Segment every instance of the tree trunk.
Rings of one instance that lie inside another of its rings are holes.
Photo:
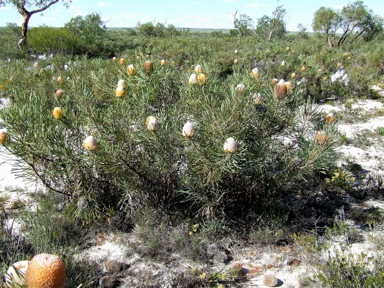
[[[338,42],[337,47],[339,47],[341,45],[342,41],[348,32],[349,30],[349,28],[346,29],[346,30],[340,38]]]
[[[24,20],[22,24],[22,33],[23,37],[21,42],[19,43],[22,45],[26,45],[27,43],[27,39],[28,25],[31,15],[30,13],[26,13],[23,15],[24,19]]]
[[[25,4],[26,0],[21,2],[23,3],[15,4],[17,7],[19,12],[24,18],[24,20],[22,24],[22,32],[23,38],[18,42],[19,46],[23,46],[27,43],[27,39],[28,25],[30,18],[33,14],[42,12],[49,8],[52,5],[60,1],[58,0],[53,0],[45,6],[42,7],[42,8],[31,11],[29,11],[25,8]]]

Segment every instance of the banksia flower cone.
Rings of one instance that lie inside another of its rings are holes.
[[[227,138],[224,144],[223,148],[225,152],[229,153],[233,153],[237,151],[237,144],[234,138],[230,137],[228,138]]]
[[[283,99],[287,94],[287,87],[284,80],[282,78],[276,85],[274,88],[274,96],[279,100]]]
[[[20,261],[11,265],[8,269],[5,275],[5,282],[7,286],[5,287],[21,287],[25,284],[25,280],[24,278],[28,265],[29,261]],[[20,285],[18,286],[14,286],[15,284]]]
[[[159,124],[157,119],[153,116],[149,116],[146,121],[147,129],[152,132],[156,132],[159,128]]]
[[[150,61],[148,60],[144,62],[144,69],[145,73],[149,74],[153,72],[153,63]]]
[[[65,288],[66,277],[65,266],[61,258],[55,255],[47,254],[39,254],[34,256],[30,262],[26,271],[25,278],[25,283],[28,288]]]
[[[7,134],[5,129],[0,129],[0,143],[5,143],[7,138]]]
[[[97,149],[98,145],[98,144],[94,138],[93,136],[89,136],[83,141],[83,145],[85,149],[92,151],[96,149]]]
[[[195,130],[193,124],[190,122],[188,122],[183,126],[182,135],[185,137],[189,138],[193,136],[194,136],[195,132]]]

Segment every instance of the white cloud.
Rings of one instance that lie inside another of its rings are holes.
[[[334,5],[334,9],[342,9],[346,6],[348,5],[346,4],[340,4],[335,6]]]
[[[194,2],[195,5],[202,5],[204,3],[200,2]]]
[[[4,6],[5,7],[0,7],[0,10],[5,10],[10,9],[8,7]]]
[[[225,2],[237,2],[237,0],[225,0]]]
[[[111,2],[99,2],[97,5],[97,6],[106,7],[110,7]]]

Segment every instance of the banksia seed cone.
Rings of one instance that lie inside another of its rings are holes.
[[[85,149],[92,151],[96,149],[97,149],[98,145],[98,144],[94,138],[93,136],[89,136],[83,141],[83,145]]]
[[[55,119],[59,119],[62,118],[63,114],[62,109],[59,107],[55,107],[53,111],[53,115]]]
[[[5,282],[8,288],[9,287],[22,287],[25,283],[25,273],[27,269],[29,261],[20,261],[11,265],[8,269],[5,275]],[[14,286],[16,285],[14,284],[18,285],[20,286]]]
[[[194,136],[195,132],[195,130],[193,124],[190,122],[188,122],[183,126],[182,135],[185,137],[189,138],[193,136]]]
[[[234,138],[230,137],[228,138],[227,138],[225,142],[223,147],[224,151],[228,153],[232,153],[236,152],[237,148],[237,144]]]
[[[283,99],[287,94],[287,87],[284,80],[282,78],[276,85],[274,88],[274,96],[279,100]]]
[[[5,143],[7,138],[7,134],[5,129],[0,129],[0,143]]]
[[[55,255],[45,254],[39,254],[34,256],[30,262],[26,271],[25,278],[25,283],[28,288],[64,288],[66,280],[66,276],[65,267],[63,262],[60,257]]]
[[[144,62],[144,71],[148,74],[152,73],[153,71],[153,63],[150,61],[148,60]]]
[[[148,130],[152,132],[156,132],[159,128],[159,124],[157,119],[153,116],[149,116],[146,121],[146,125]]]
[[[269,287],[276,287],[278,283],[278,279],[272,275],[265,275],[263,279],[264,286],[265,285]]]

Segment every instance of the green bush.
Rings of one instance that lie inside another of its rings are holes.
[[[273,199],[297,182],[310,179],[330,166],[335,159],[331,148],[336,138],[333,126],[325,127],[329,136],[323,145],[315,141],[316,131],[311,131],[308,125],[322,121],[322,114],[312,107],[312,101],[302,88],[294,87],[293,92],[279,102],[273,94],[273,89],[269,84],[270,80],[264,76],[256,79],[251,78],[248,71],[236,65],[234,73],[223,81],[216,71],[217,63],[210,66],[200,61],[208,80],[204,86],[193,86],[188,83],[189,74],[170,64],[166,66],[155,65],[155,71],[148,77],[141,68],[145,58],[132,61],[137,67],[138,73],[132,76],[126,74],[124,65],[104,60],[76,60],[65,70],[59,58],[53,61],[53,71],[31,78],[33,70],[25,70],[25,66],[18,64],[8,68],[14,72],[14,80],[5,93],[11,100],[11,105],[0,111],[0,118],[10,134],[6,148],[27,163],[28,171],[36,175],[53,191],[66,195],[73,203],[85,198],[88,202],[87,217],[99,217],[106,214],[114,214],[120,203],[128,203],[131,198],[140,199],[140,205],[155,207],[168,212],[181,210],[194,216],[212,218],[230,213],[244,216],[263,208],[264,199]],[[122,98],[114,97],[116,84],[120,77],[127,82],[127,95]],[[100,146],[94,151],[86,151],[81,144],[88,135],[93,135]],[[182,136],[182,127],[188,121],[195,123],[196,135],[188,139]],[[158,119],[161,128],[155,133],[148,131],[145,122],[151,114]],[[228,136],[236,139],[238,149],[234,154],[224,152],[223,146]],[[252,103],[252,95],[257,92],[262,95],[263,105],[255,107]],[[62,107],[64,117],[55,120],[52,115],[53,107]],[[59,88],[64,89],[64,96],[59,100],[55,98],[54,91]],[[243,93],[236,92],[236,86],[243,82],[248,90]],[[76,205],[72,205],[75,214],[82,215]],[[284,144],[284,137],[291,138],[292,144]],[[58,76],[64,78],[63,82],[55,81]]]

